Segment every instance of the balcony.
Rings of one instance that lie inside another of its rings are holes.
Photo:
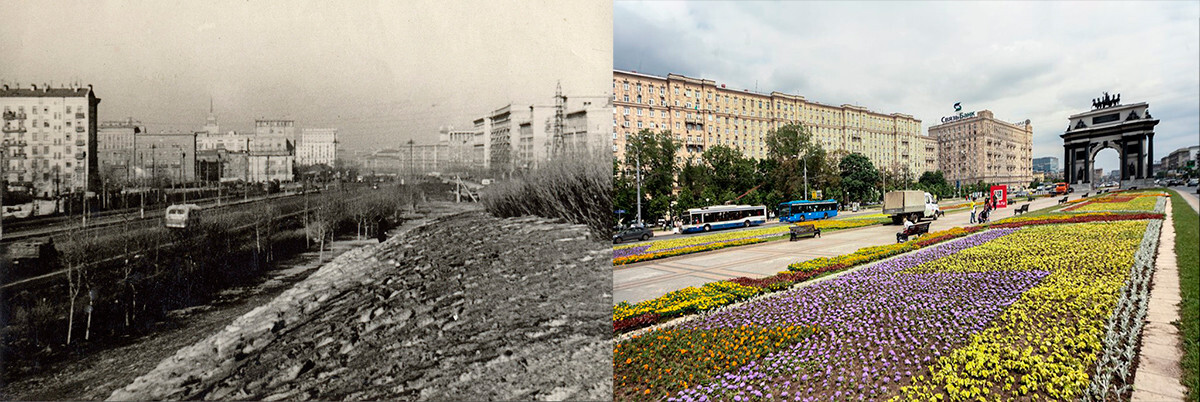
[[[76,119],[83,119],[85,118],[85,114],[83,113],[76,113],[75,116]]]
[[[23,159],[28,158],[28,154],[24,152],[19,152],[11,155],[11,158],[19,159]]]
[[[80,152],[75,154],[75,158],[78,160],[82,160],[86,158],[86,153],[84,152]]]
[[[82,139],[78,139],[75,143],[76,146],[85,146],[86,144],[84,140]]]
[[[75,130],[78,133],[82,133],[86,131],[85,127],[79,126],[77,126]]]
[[[18,115],[14,112],[10,111],[7,111],[3,113],[3,120],[16,120]]]

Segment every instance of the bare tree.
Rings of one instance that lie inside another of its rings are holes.
[[[76,299],[83,288],[87,287],[87,268],[88,258],[96,253],[96,239],[85,234],[81,226],[74,226],[66,231],[66,241],[62,243],[61,262],[65,269],[68,283],[68,296],[69,300],[68,325],[66,344],[70,345],[73,335],[73,321],[75,310]]]

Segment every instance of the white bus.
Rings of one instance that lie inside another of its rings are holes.
[[[767,211],[765,206],[733,205],[724,205],[690,209],[684,219],[684,224],[682,230],[685,233],[704,232],[729,228],[756,226],[765,223],[767,218]]]

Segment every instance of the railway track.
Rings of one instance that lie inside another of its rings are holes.
[[[221,209],[247,205],[265,201],[278,201],[282,204],[276,206],[283,210],[295,208],[300,208],[289,212],[284,212],[274,218],[273,223],[279,223],[302,215],[310,211],[316,210],[316,206],[305,207],[301,205],[303,198],[296,196],[301,194],[291,194],[289,195],[252,200],[238,204],[223,204]],[[153,250],[169,247],[177,244],[180,240],[172,240],[159,244],[154,247],[135,250],[90,262],[77,269],[83,269],[100,266],[130,259]],[[63,275],[69,271],[65,267],[48,273],[22,278],[0,285],[0,291],[11,291],[21,288],[34,285],[54,278]],[[250,223],[229,228],[229,233],[240,233],[245,230],[252,228],[259,223]],[[366,197],[366,193],[345,199],[350,202]],[[145,219],[158,223],[159,217]],[[118,222],[108,226],[113,227],[124,222]]]
[[[140,210],[136,210],[99,216],[91,219],[85,228],[75,225],[78,221],[62,219],[53,224],[40,227],[34,227],[14,232],[5,232],[3,239],[0,239],[0,245],[33,238],[58,237],[70,230],[81,230],[83,234],[92,235],[119,225],[131,224],[137,227],[148,227],[159,223],[166,208],[165,204],[155,208],[146,210],[144,218]],[[251,205],[256,203],[301,195],[302,194],[278,194],[246,200],[239,199],[230,201],[222,201],[220,206],[214,198],[209,198],[207,202],[202,202],[198,204],[210,211],[217,210],[223,210],[234,207]]]

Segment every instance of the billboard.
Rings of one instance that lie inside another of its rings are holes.
[[[996,185],[990,187],[990,194],[993,199],[996,200],[995,205],[997,209],[1001,208],[1005,208],[1007,205],[1007,199],[1008,191],[1006,185]]]

